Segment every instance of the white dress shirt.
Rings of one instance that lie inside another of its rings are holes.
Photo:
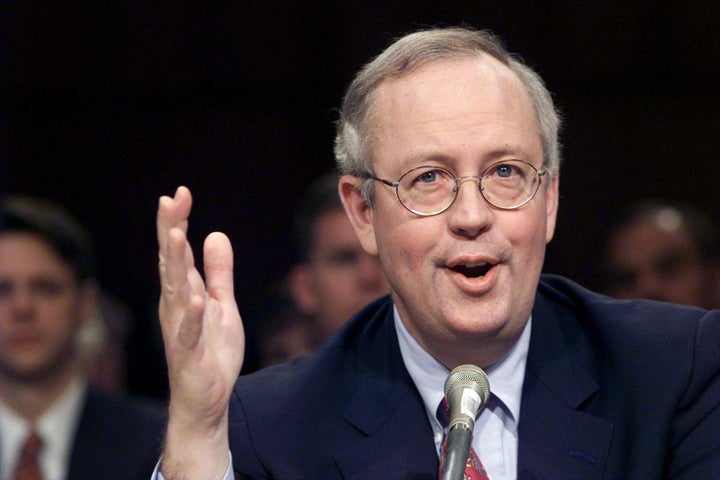
[[[42,440],[42,448],[39,455],[39,462],[44,480],[67,480],[67,473],[74,436],[80,416],[87,383],[81,379],[75,379],[63,394],[34,424],[34,428]],[[32,426],[29,422],[0,401],[0,464],[1,480],[9,480],[13,474],[24,444]]]
[[[491,480],[515,480],[517,476],[517,421],[519,417],[522,388],[531,330],[530,318],[521,336],[514,346],[504,357],[494,364],[484,369],[488,377],[491,391],[490,399],[478,418],[474,427],[472,446],[483,464]],[[439,454],[444,434],[443,428],[436,416],[437,409],[444,395],[444,385],[450,371],[424,350],[410,334],[405,327],[396,308],[394,308],[395,324],[403,360],[424,402],[429,421],[433,429],[436,448]]]

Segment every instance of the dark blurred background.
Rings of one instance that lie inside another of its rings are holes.
[[[561,209],[556,237],[549,249],[546,271],[564,274],[597,288],[596,256],[609,214],[635,199],[651,196],[691,202],[720,219],[720,2],[639,1],[411,1],[293,2],[270,0],[233,2],[0,2],[0,188],[5,192],[39,195],[62,202],[92,229],[100,247],[102,284],[132,307],[138,319],[131,343],[130,388],[141,393],[163,394],[164,380],[154,341],[157,286],[154,217],[158,197],[185,183],[196,196],[190,235],[197,248],[212,229],[228,232],[235,246],[238,302],[251,331],[260,314],[263,295],[291,262],[290,221],[294,201],[310,179],[332,168],[333,123],[344,89],[357,69],[398,35],[424,26],[465,24],[494,30],[544,76],[565,118]]]

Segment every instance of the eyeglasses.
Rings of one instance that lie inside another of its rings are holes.
[[[541,179],[548,171],[538,170],[532,165],[524,161],[512,159],[492,164],[479,176],[467,176],[457,177],[448,170],[435,166],[419,166],[408,171],[395,182],[383,179],[366,172],[362,177],[379,181],[388,186],[395,188],[397,197],[404,208],[419,216],[430,216],[442,213],[452,205],[457,197],[461,183],[467,180],[476,180],[482,196],[490,205],[503,210],[517,209],[531,201],[540,187]]]

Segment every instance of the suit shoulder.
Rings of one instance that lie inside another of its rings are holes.
[[[562,323],[579,325],[598,348],[622,352],[663,352],[663,356],[671,355],[690,356],[700,341],[701,332],[715,332],[707,334],[717,338],[720,327],[720,312],[650,300],[620,300],[591,291],[563,277],[548,275],[543,275],[539,284],[535,310],[541,316],[548,313],[561,319]]]
[[[140,397],[116,394],[102,391],[91,387],[88,391],[83,411],[82,421],[92,425],[103,424],[108,428],[118,431],[125,431],[152,432],[163,431],[167,415],[166,408],[162,403]]]
[[[142,399],[111,394],[91,387],[87,392],[82,411],[76,431],[71,456],[68,478],[76,479],[99,478],[113,478],[119,480],[134,480],[148,477],[159,457],[165,425],[165,410],[161,405]]]
[[[590,290],[572,281],[560,276],[543,274],[538,287],[538,303],[546,302],[561,310],[571,310],[592,319],[599,321],[611,321],[616,320],[622,322],[631,321],[638,326],[643,325],[643,321],[663,322],[684,321],[697,321],[707,316],[714,317],[719,312],[712,312],[696,307],[678,305],[665,302],[641,299],[631,300],[620,300]]]

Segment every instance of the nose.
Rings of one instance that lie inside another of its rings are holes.
[[[14,317],[19,319],[31,318],[34,307],[34,301],[32,293],[27,288],[13,288],[6,299],[10,307]]]
[[[468,175],[470,176],[464,176],[456,178],[455,181],[458,190],[463,182],[470,180],[477,182],[479,190],[480,188],[481,190],[481,185],[482,177],[473,175]]]
[[[451,229],[461,235],[470,237],[474,237],[491,226],[494,216],[489,204],[482,195],[481,190],[481,177],[477,176],[463,176],[456,179],[457,196],[453,204],[448,211],[449,215],[449,224]],[[469,183],[470,185],[463,188],[465,183]]]

